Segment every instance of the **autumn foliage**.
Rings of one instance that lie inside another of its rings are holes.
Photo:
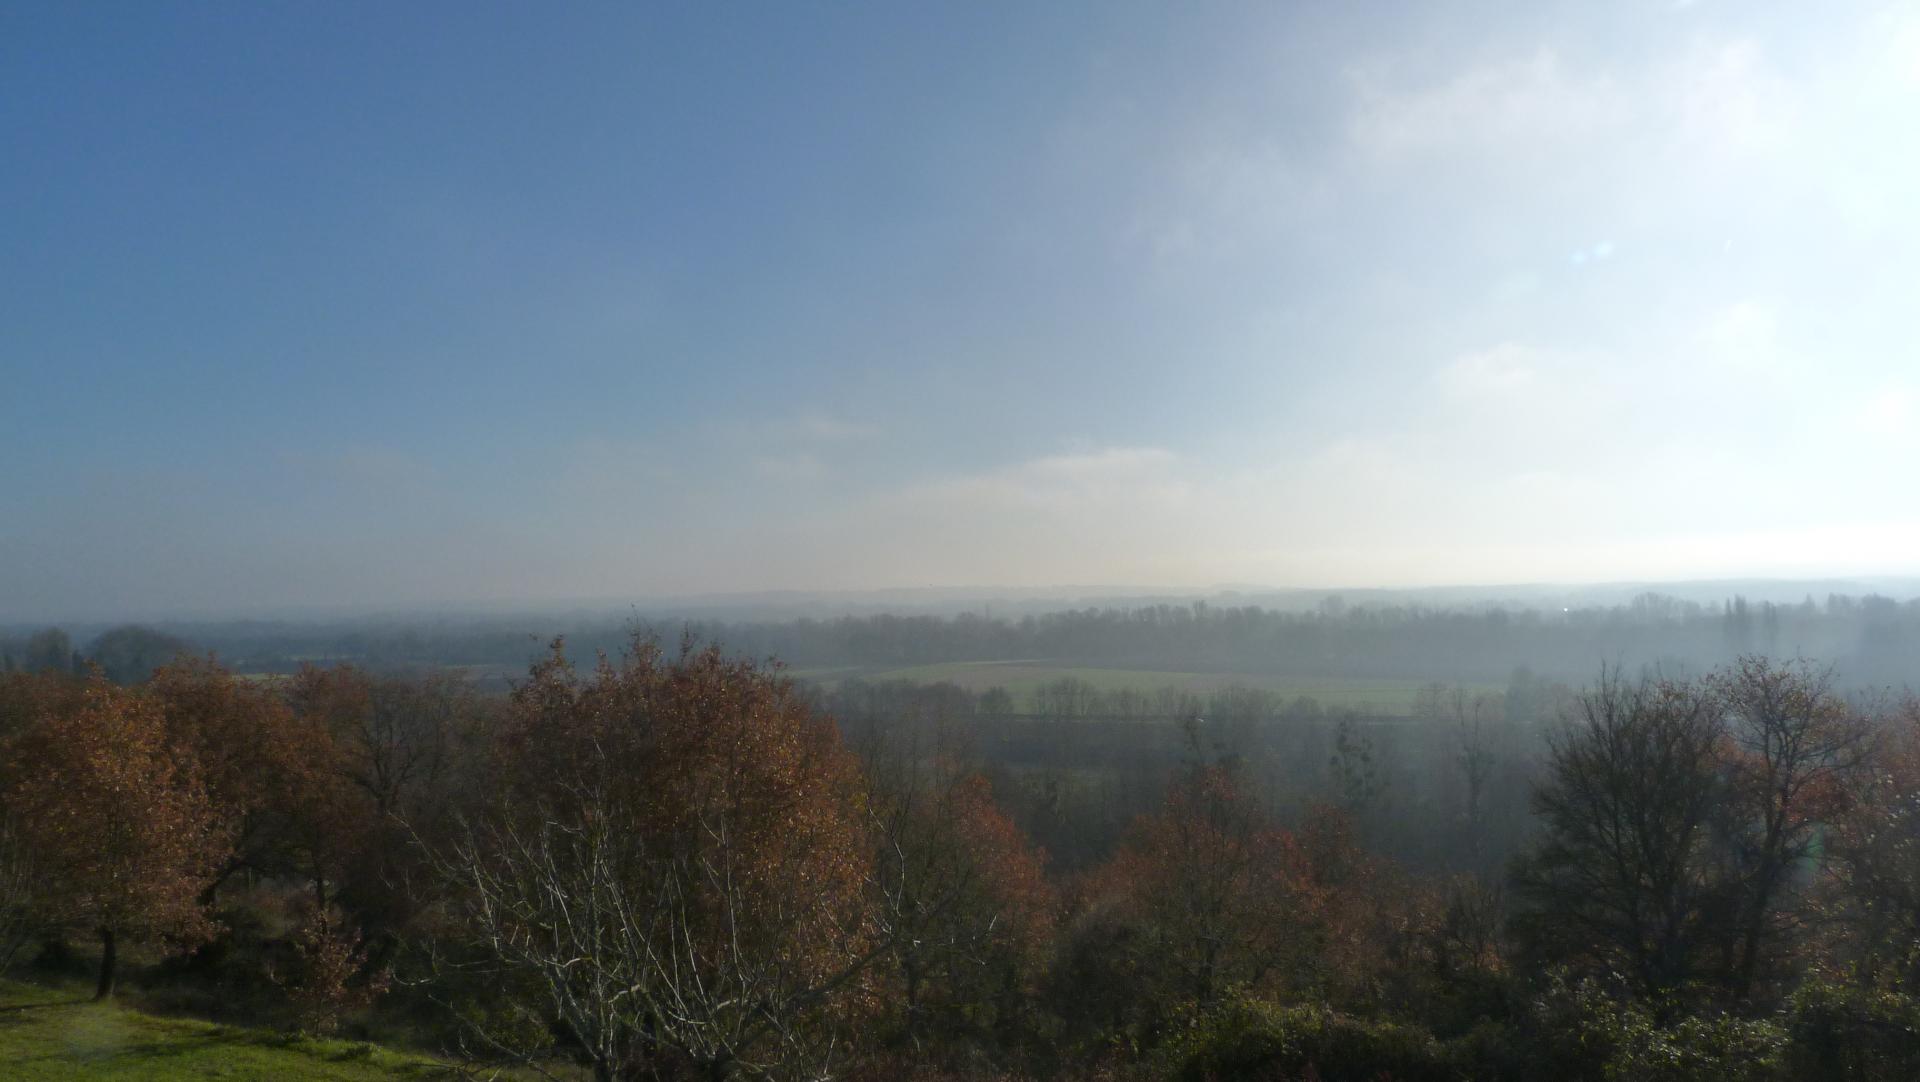
[[[1293,835],[1276,828],[1246,796],[1228,769],[1209,766],[1194,768],[1170,787],[1162,812],[1142,819],[1115,860],[1103,871],[1097,892],[1141,928],[1145,960],[1157,969],[1168,994],[1203,1005],[1210,1004],[1228,987],[1259,988],[1298,968],[1310,946],[1309,933],[1325,900],[1314,891],[1304,854]]]
[[[64,672],[0,675],[0,967],[36,941],[57,961],[67,940],[99,941],[101,995],[113,992],[122,947],[139,943],[133,987],[158,979],[213,989],[214,1013],[249,996],[271,1002],[273,1020],[308,1031],[355,1031],[384,1016],[435,1034],[473,1066],[589,1070],[597,1079],[1355,1078],[1695,1077],[1912,1076],[1920,1045],[1903,1037],[1920,1019],[1920,708],[1910,702],[1871,723],[1812,667],[1749,659],[1699,680],[1626,680],[1610,669],[1548,742],[1532,788],[1534,837],[1504,882],[1485,863],[1432,875],[1373,850],[1378,808],[1406,778],[1351,718],[1339,728],[1326,785],[1289,795],[1265,764],[1188,736],[1181,765],[1138,783],[1098,846],[1061,831],[1077,849],[1064,870],[1028,837],[1073,815],[1061,777],[980,762],[943,728],[935,751],[877,738],[852,751],[815,692],[717,646],[633,639],[624,653],[578,667],[557,643],[506,696],[483,697],[456,676],[308,666],[286,680],[239,679],[211,659],[176,658],[133,687]],[[1492,750],[1461,756],[1470,829],[1497,774]]]
[[[231,835],[208,792],[202,764],[169,740],[164,713],[151,697],[95,679],[84,687],[77,710],[42,713],[15,743],[15,753],[35,766],[15,783],[8,797],[20,830],[47,877],[50,909],[64,924],[100,935],[105,955],[98,988],[103,998],[114,990],[113,958],[119,936],[162,936],[181,941],[201,940],[212,931],[201,896],[231,849]]]
[[[937,756],[931,764],[910,763],[892,770],[878,770],[874,795],[875,876],[879,919],[891,945],[887,992],[894,1043],[919,1048],[928,1044],[990,1046],[1008,1040],[1032,1005],[1030,997],[1044,968],[1057,919],[1058,897],[1045,875],[1044,860],[995,801],[987,778]]]
[[[679,1070],[715,1075],[738,1069],[784,1071],[823,1053],[818,1034],[870,1010],[864,971],[885,946],[872,914],[861,774],[831,723],[806,709],[789,682],[709,648],[666,653],[654,642],[639,638],[621,659],[603,658],[584,678],[557,647],[515,694],[494,756],[497,798],[483,805],[465,838],[439,860],[461,922],[511,970],[546,983],[566,1029],[604,1078]]]
[[[216,884],[241,871],[276,875],[300,870],[304,822],[328,801],[333,750],[327,733],[293,712],[277,689],[261,683],[238,679],[208,658],[183,658],[155,671],[143,689],[160,713],[166,739],[182,760],[195,763],[211,812],[231,846],[215,877]]]
[[[236,881],[282,883],[288,890],[313,894],[312,886],[328,881],[322,854],[361,848],[370,823],[335,813],[352,791],[333,733],[294,710],[278,686],[238,678],[208,658],[180,658],[154,671],[143,684],[129,687],[61,674],[9,675],[0,698],[7,769],[0,772],[0,813],[4,813],[11,866],[32,869],[31,902],[14,916],[53,942],[77,934],[99,937],[102,947],[98,992],[111,995],[117,980],[120,948],[130,940],[190,947],[226,939],[222,887]]]

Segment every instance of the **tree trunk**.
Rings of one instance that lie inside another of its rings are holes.
[[[1768,910],[1764,899],[1756,901],[1743,929],[1739,965],[1735,975],[1735,994],[1742,1002],[1750,998],[1756,977],[1758,957]]]
[[[1778,888],[1783,860],[1776,856],[1782,848],[1782,829],[1770,822],[1762,851],[1761,863],[1754,876],[1753,896],[1743,917],[1738,968],[1735,974],[1734,993],[1743,1001],[1750,998],[1756,977],[1758,958],[1772,899]]]
[[[95,1002],[109,999],[113,996],[115,989],[117,961],[116,940],[114,930],[110,927],[102,926],[99,930],[102,947],[102,953]]]
[[[907,1036],[910,1043],[918,1048],[919,992],[921,977],[918,966],[913,958],[903,958],[906,1025]]]

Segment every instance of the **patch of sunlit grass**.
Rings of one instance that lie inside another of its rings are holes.
[[[79,987],[54,988],[0,981],[0,1076],[23,1082],[58,1082],[91,1080],[284,1079],[293,1082],[364,1082],[368,1080],[436,1077],[446,1070],[443,1065],[427,1058],[399,1053],[362,1042],[309,1039],[200,1021],[150,1016],[115,1004],[93,1004]]]

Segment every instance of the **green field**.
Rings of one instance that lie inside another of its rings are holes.
[[[790,675],[828,685],[853,677],[868,680],[904,680],[926,683],[947,681],[976,693],[996,686],[1005,688],[1024,707],[1036,689],[1066,676],[1083,680],[1103,690],[1130,689],[1149,692],[1168,687],[1202,693],[1235,686],[1273,691],[1288,699],[1305,695],[1329,709],[1346,709],[1375,714],[1410,714],[1416,693],[1429,682],[1419,680],[1362,678],[1336,679],[1237,673],[1205,673],[1064,666],[1041,661],[977,661],[944,663],[898,668],[856,668],[793,670]],[[1499,685],[1465,685],[1469,692],[1497,691]]]
[[[446,1065],[427,1058],[402,1054],[365,1043],[308,1039],[205,1022],[148,1015],[122,1006],[93,1004],[79,987],[58,990],[0,981],[0,1078],[25,1082],[80,1080],[284,1079],[293,1082],[339,1082],[446,1077]]]

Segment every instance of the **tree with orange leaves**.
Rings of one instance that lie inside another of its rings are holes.
[[[1174,778],[1160,812],[1140,819],[1114,860],[1095,873],[1086,890],[1086,918],[1109,925],[1106,950],[1120,950],[1130,979],[1160,1014],[1186,1004],[1208,1007],[1232,989],[1256,989],[1277,983],[1310,956],[1327,900],[1313,881],[1308,855],[1290,834],[1274,826],[1242,789],[1231,765],[1193,765]]]
[[[860,1012],[861,975],[886,948],[871,917],[870,859],[859,811],[863,797],[857,767],[830,720],[813,714],[785,679],[708,647],[668,655],[652,640],[638,638],[620,660],[605,659],[584,679],[556,648],[515,693],[499,751],[497,785],[461,842],[436,856],[461,923],[492,965],[546,989],[547,1011],[601,1080],[683,1072],[710,1078],[792,1074],[831,1045],[822,1039],[834,1016]]]
[[[969,1033],[983,1038],[1015,1020],[1050,943],[1058,900],[1044,873],[1044,860],[995,802],[990,784],[981,773],[960,769],[942,755],[931,764],[871,762],[881,920],[891,941],[900,1036],[917,1049],[933,1033],[950,1038]]]
[[[237,678],[210,658],[185,657],[154,670],[145,687],[161,711],[168,740],[182,755],[194,759],[212,809],[233,841],[232,851],[216,876],[213,886],[245,867],[268,875],[293,871],[297,865],[298,823],[324,802],[332,751],[327,732],[295,714],[271,686]]]
[[[1824,834],[1825,902],[1832,920],[1825,922],[1837,940],[1834,960],[1849,963],[1858,979],[1873,986],[1909,989],[1920,987],[1920,700],[1910,695],[1883,720],[1870,769],[1857,773],[1845,810]]]
[[[42,926],[45,880],[22,826],[17,792],[18,784],[36,770],[20,742],[44,714],[76,709],[85,683],[65,673],[31,673],[0,671],[0,975],[4,975],[12,961]]]
[[[96,997],[107,998],[114,992],[119,938],[165,936],[188,941],[210,930],[200,897],[231,848],[195,761],[169,742],[163,713],[151,696],[94,679],[87,684],[75,709],[42,713],[14,745],[20,762],[31,767],[8,794],[24,841],[45,876],[49,916],[59,923],[95,929],[103,947]]]

